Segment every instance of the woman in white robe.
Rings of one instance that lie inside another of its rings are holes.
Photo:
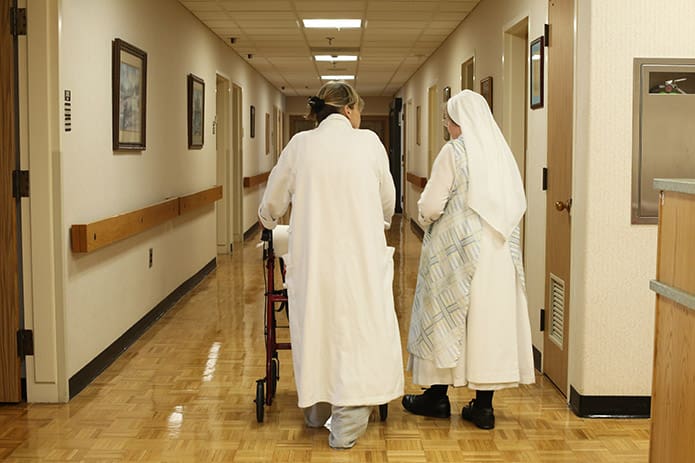
[[[462,411],[462,417],[483,429],[494,429],[493,392],[498,389],[533,383],[535,379],[520,240],[519,223],[526,209],[523,186],[516,162],[495,121],[484,98],[475,92],[465,90],[448,100],[446,121],[452,140],[443,147],[433,165],[431,175],[418,203],[420,223],[428,227],[424,237],[408,340],[408,368],[413,371],[413,383],[429,387],[423,394],[403,396],[403,407],[415,414],[437,417],[450,417],[450,404],[447,394],[448,385],[467,386],[476,391],[476,396]]]
[[[390,226],[395,204],[395,189],[384,147],[374,132],[359,129],[362,101],[352,87],[343,82],[328,82],[309,102],[312,117],[319,123],[317,128],[296,134],[283,151],[271,173],[259,210],[259,217],[264,227],[273,229],[292,203],[287,256],[285,256],[293,362],[299,407],[304,408],[307,425],[321,427],[331,417],[329,443],[333,448],[350,448],[366,429],[372,406],[387,403],[403,394],[403,369],[400,339],[392,292],[393,266],[393,248],[387,247],[384,230]]]

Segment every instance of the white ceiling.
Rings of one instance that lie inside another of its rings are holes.
[[[367,96],[393,96],[453,31],[477,4],[480,0],[178,0],[192,13],[270,82],[288,96],[308,96],[316,93],[321,84],[320,75],[354,74],[358,77],[353,84],[361,94]],[[362,29],[304,29],[301,19],[359,19],[364,20]],[[337,54],[356,53],[360,56],[358,62],[315,62],[313,54]]]

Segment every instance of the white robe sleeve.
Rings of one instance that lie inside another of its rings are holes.
[[[449,199],[454,182],[455,176],[455,150],[450,144],[446,144],[441,150],[433,164],[430,176],[418,202],[418,210],[419,214],[418,219],[419,223],[426,226],[436,221],[442,214]]]
[[[268,229],[274,229],[278,223],[279,219],[287,212],[291,199],[291,190],[294,174],[292,166],[292,145],[291,140],[281,154],[276,165],[272,170],[267,182],[267,185],[258,212],[259,218],[264,227]]]
[[[382,148],[383,156],[381,157],[380,170],[380,192],[384,221],[384,228],[388,230],[391,226],[391,221],[394,213],[396,196],[394,182],[391,174],[388,160],[388,156],[383,145],[379,142]]]

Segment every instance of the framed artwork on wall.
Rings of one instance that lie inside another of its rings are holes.
[[[116,37],[112,43],[112,128],[113,150],[144,150],[146,146],[146,95],[147,73],[147,54],[142,50]]]
[[[250,108],[250,124],[249,122],[250,130],[250,138],[254,138],[255,136],[255,106],[251,105]]]
[[[187,114],[188,146],[189,149],[202,149],[204,141],[204,116],[205,94],[205,84],[202,79],[190,73],[187,80],[187,93],[188,109]]]
[[[489,76],[480,80],[480,92],[487,102],[492,113],[493,109],[493,78]]]
[[[544,92],[544,37],[541,36],[531,42],[530,47],[530,89],[530,105],[531,109],[543,108],[544,104],[543,98]]]

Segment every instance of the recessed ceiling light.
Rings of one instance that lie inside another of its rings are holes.
[[[323,80],[354,80],[356,76],[352,75],[322,75],[321,78]]]
[[[348,61],[357,61],[358,57],[353,55],[315,55],[316,61],[337,62]]]
[[[305,28],[335,28],[339,29],[350,28],[357,28],[361,27],[361,19],[303,19],[303,23]]]

